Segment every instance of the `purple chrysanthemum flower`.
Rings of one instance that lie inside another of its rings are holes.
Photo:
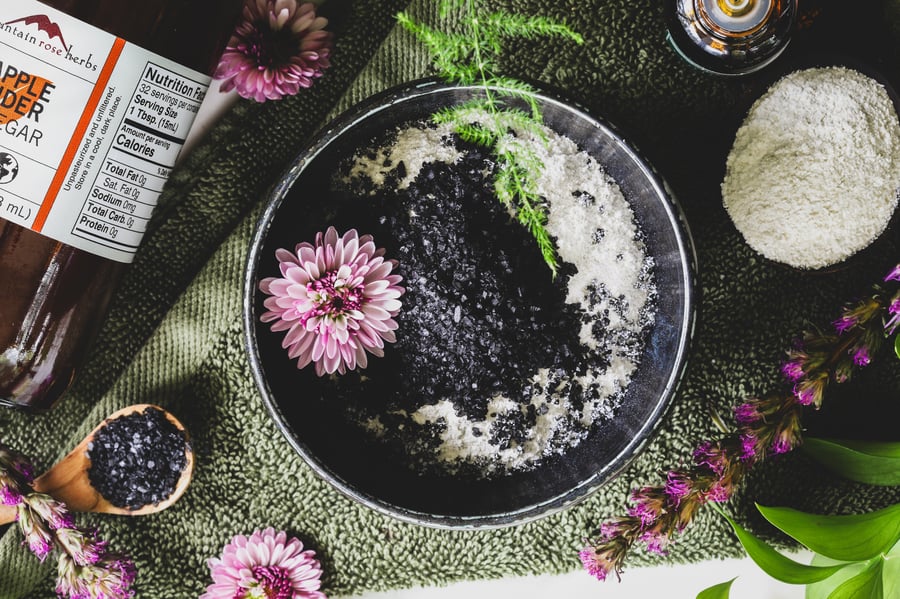
[[[2,484],[0,487],[0,504],[8,506],[14,506],[18,505],[22,502],[23,498],[20,492],[6,484]]]
[[[900,281],[900,264],[898,264],[885,276],[884,281],[887,282],[892,280],[896,281]]]
[[[579,552],[580,560],[585,570],[599,581],[604,581],[613,567],[612,563],[604,555],[600,553],[593,547],[586,547]]]
[[[99,539],[96,530],[85,530],[77,528],[63,528],[57,531],[57,539],[78,566],[92,565],[98,563],[107,551],[108,543]]]
[[[648,551],[663,556],[669,555],[667,549],[670,541],[668,535],[651,531],[647,531],[641,535],[640,540],[645,543]]]
[[[698,446],[693,453],[694,462],[699,466],[704,466],[708,468],[718,476],[723,475],[726,465],[726,459],[721,449],[717,444],[710,441],[705,441]]]
[[[376,248],[371,236],[358,237],[357,232],[351,229],[341,237],[333,226],[324,233],[318,233],[314,244],[300,243],[293,252],[280,248],[276,253],[282,278],[264,278],[258,287],[269,296],[264,302],[265,311],[260,318],[263,323],[272,322],[271,331],[288,331],[281,345],[287,349],[289,357],[297,360],[297,367],[301,369],[313,361],[318,376],[367,367],[367,353],[383,357],[384,342],[394,342],[397,324],[394,319],[401,307],[400,297],[405,291],[399,284],[403,277],[391,273],[397,267],[397,261],[384,259],[384,250]]]
[[[791,382],[797,382],[805,376],[802,363],[798,360],[789,360],[783,364],[781,371],[787,380]]]
[[[793,393],[798,403],[805,406],[813,405],[818,406],[821,404],[827,379],[821,376],[814,378],[807,378],[800,381],[793,387]]]
[[[752,402],[746,402],[735,407],[734,412],[735,420],[739,426],[745,426],[753,424],[759,421],[761,417],[756,405]]]
[[[888,313],[890,317],[886,322],[884,328],[885,332],[889,335],[893,334],[898,327],[900,327],[900,293],[892,301],[888,308]]]
[[[859,366],[867,366],[871,360],[868,349],[865,345],[857,347],[853,354],[853,361],[854,365]]]
[[[215,78],[224,80],[221,89],[225,92],[235,89],[240,96],[260,102],[275,100],[298,93],[301,88],[309,88],[330,64],[329,59],[332,46],[332,34],[324,30],[328,20],[316,15],[316,6],[310,2],[299,4],[294,0],[247,0],[242,19],[231,38],[215,73]]]
[[[40,561],[44,561],[54,547],[53,534],[45,522],[26,504],[21,504],[17,511],[17,516],[20,527],[25,538],[23,542]]]
[[[675,506],[679,505],[682,499],[689,495],[692,489],[692,482],[690,476],[684,472],[674,471],[667,472],[667,478],[664,490],[665,494]]]
[[[628,511],[628,515],[641,521],[642,526],[648,526],[657,520],[659,516],[659,512],[646,504],[640,502],[640,504],[630,507]]]
[[[756,458],[757,452],[758,439],[754,433],[745,433],[740,436],[741,448],[739,458],[741,461],[746,462]]]
[[[600,528],[600,535],[603,540],[609,540],[622,534],[624,527],[621,521],[616,520],[601,523]]]
[[[704,495],[704,500],[711,501],[717,503],[723,503],[728,501],[731,496],[731,490],[717,481]]]
[[[59,596],[71,599],[131,599],[134,595],[133,585],[138,574],[132,561],[119,555],[107,554],[100,558],[96,563],[82,566],[76,563],[71,556],[62,555],[59,562],[56,591]]]
[[[268,599],[327,599],[319,590],[322,571],[320,563],[312,550],[305,550],[301,540],[287,537],[286,533],[267,528],[261,531],[257,530],[249,537],[239,535],[226,545],[221,557],[208,560],[213,580],[200,599],[250,599],[258,597]]]
[[[815,401],[815,390],[811,387],[804,387],[799,385],[794,387],[794,393],[799,403],[803,405],[812,405]]]
[[[845,314],[845,315],[833,322],[833,326],[838,334],[842,334],[849,330],[858,324],[858,320],[854,315]]]
[[[656,521],[660,516],[660,510],[659,501],[648,495],[655,490],[649,487],[645,487],[638,490],[634,490],[631,495],[631,499],[636,505],[632,506],[628,511],[629,516],[640,520],[642,527],[647,527]]]
[[[782,436],[779,436],[774,439],[770,448],[771,454],[778,455],[790,452],[793,448],[792,443],[787,439]]]
[[[74,527],[74,518],[68,511],[65,505],[57,501],[48,495],[37,493],[29,497],[28,501],[29,505],[36,515],[42,519],[53,530],[58,530],[64,528],[70,528]]]

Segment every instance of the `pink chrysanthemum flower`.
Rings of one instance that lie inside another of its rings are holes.
[[[315,5],[309,2],[300,4],[295,0],[247,0],[243,13],[242,21],[235,30],[215,72],[215,78],[224,80],[221,89],[224,93],[235,88],[240,96],[260,102],[275,100],[298,93],[301,88],[309,88],[330,64],[329,58],[333,42],[331,33],[324,30],[328,19],[317,16]]]
[[[282,343],[292,359],[296,358],[299,369],[314,361],[318,376],[339,372],[367,367],[367,352],[379,357],[383,356],[384,341],[394,342],[397,324],[394,318],[402,307],[399,298],[405,290],[398,286],[403,277],[391,273],[398,263],[393,260],[384,260],[384,249],[377,249],[370,235],[359,237],[353,229],[340,236],[333,226],[324,233],[318,233],[314,245],[303,243],[296,246],[295,253],[281,248],[276,253],[282,278],[265,278],[260,283],[259,288],[270,297],[263,303],[267,311],[261,315],[261,322],[272,322],[271,331],[288,331]]]
[[[243,535],[235,536],[225,547],[221,557],[208,560],[213,580],[200,599],[327,599],[320,590],[321,566],[313,550],[304,550],[303,544],[296,538],[288,538],[285,532],[277,532],[271,527],[261,531],[257,530],[249,538]]]

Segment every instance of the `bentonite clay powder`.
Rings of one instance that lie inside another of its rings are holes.
[[[885,229],[896,207],[900,182],[900,126],[895,108],[883,85],[860,73],[840,66],[795,71],[778,81],[752,107],[737,134],[728,159],[722,190],[724,205],[738,230],[753,249],[770,259],[803,269],[818,269],[838,263],[872,243]]]
[[[143,411],[121,416],[110,421],[97,432],[88,448],[88,457],[91,463],[88,473],[92,486],[106,499],[115,506],[135,510],[147,505],[158,504],[171,496],[187,464],[187,440],[184,432],[171,423],[162,410],[150,407]]]

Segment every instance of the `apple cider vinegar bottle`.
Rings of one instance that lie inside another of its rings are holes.
[[[69,386],[104,318],[111,296],[123,271],[136,252],[153,209],[205,95],[216,64],[243,5],[243,0],[19,0],[0,2],[0,404],[38,412],[50,408]]]

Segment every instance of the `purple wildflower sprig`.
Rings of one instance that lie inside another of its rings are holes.
[[[612,573],[621,576],[629,550],[641,543],[651,552],[664,555],[675,534],[683,532],[706,502],[722,503],[729,500],[744,478],[754,466],[770,457],[792,451],[802,443],[802,415],[805,408],[820,408],[828,385],[848,381],[856,370],[867,365],[889,337],[900,329],[900,263],[885,276],[883,285],[875,285],[870,296],[844,307],[840,317],[833,323],[834,332],[806,332],[787,353],[788,360],[780,368],[787,384],[782,389],[759,398],[751,398],[734,408],[734,428],[716,440],[705,441],[694,450],[692,466],[669,470],[664,484],[633,490],[630,496],[631,505],[626,514],[603,523],[578,555],[585,569],[599,580],[604,580]]]
[[[109,551],[107,542],[100,539],[97,530],[77,527],[72,516],[63,503],[33,489],[34,469],[24,457],[0,444],[0,500],[5,505],[15,507],[18,525],[24,536],[24,543],[42,563],[56,549],[60,550],[56,591],[59,596],[74,599],[125,599],[135,596],[132,587],[136,577],[136,570],[131,560],[122,555]]]

